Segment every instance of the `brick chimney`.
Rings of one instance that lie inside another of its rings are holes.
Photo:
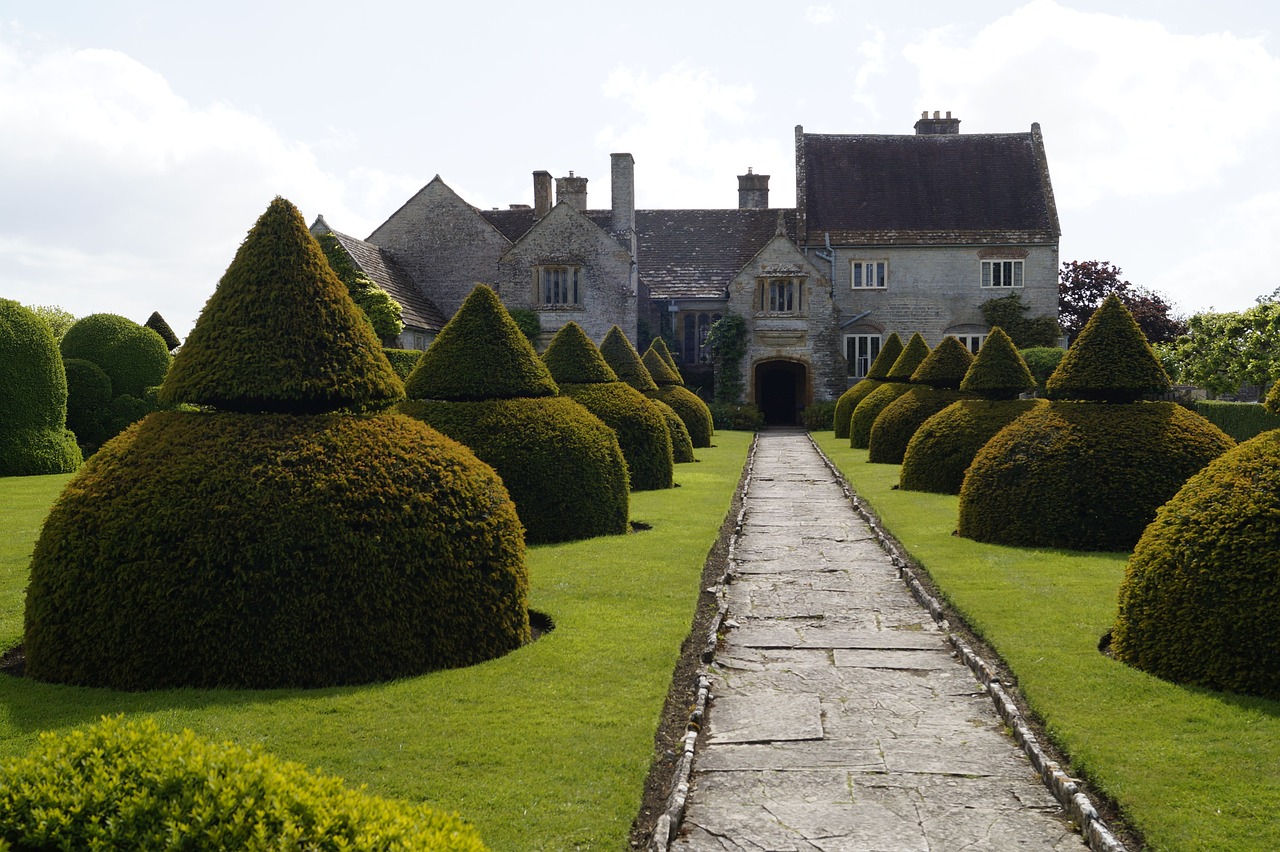
[[[623,234],[634,230],[635,224],[634,165],[634,159],[630,153],[612,153],[611,159],[611,230],[616,234]]]
[[[947,111],[945,117],[940,117],[938,110],[933,112],[932,119],[925,110],[914,126],[916,135],[954,135],[959,134],[960,119],[952,117],[951,112]]]
[[[587,209],[587,178],[581,177],[575,177],[571,170],[569,176],[556,179],[556,203],[565,202],[575,209],[581,212]]]
[[[739,189],[739,209],[766,209],[770,206],[768,200],[769,190],[768,185],[770,176],[754,174],[750,166],[746,175],[738,175]]]
[[[534,216],[539,219],[548,214],[552,206],[552,175],[545,170],[533,171],[534,191]]]

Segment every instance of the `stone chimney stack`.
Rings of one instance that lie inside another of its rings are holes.
[[[548,214],[552,206],[552,175],[545,170],[533,171],[534,189],[534,216],[539,219]]]
[[[960,119],[953,118],[950,111],[946,112],[945,118],[940,117],[938,111],[933,112],[932,118],[930,118],[928,112],[924,110],[921,117],[914,125],[916,135],[954,135],[959,134]]]
[[[634,159],[630,153],[612,153],[611,159],[611,230],[616,234],[622,234],[635,230]]]
[[[580,212],[587,209],[587,178],[581,177],[575,177],[571,170],[569,176],[556,179],[556,203],[565,202]]]
[[[769,205],[768,197],[769,193],[768,185],[770,176],[754,174],[749,166],[747,174],[738,176],[739,188],[739,209],[767,209]]]

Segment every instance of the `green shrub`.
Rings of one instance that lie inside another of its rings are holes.
[[[525,540],[531,544],[576,540],[598,536],[625,533],[629,526],[628,470],[614,431],[574,400],[563,396],[546,398],[473,401],[409,400],[401,404],[402,410],[466,445],[481,459],[493,467],[505,483],[525,528]]]
[[[540,315],[535,311],[517,308],[513,308],[508,311],[518,328],[531,345],[536,349],[542,330]]]
[[[625,382],[646,395],[651,395],[657,391],[657,384],[643,363],[639,355],[619,327],[615,325],[608,332],[600,347],[601,355],[620,380]]]
[[[372,682],[476,662],[505,653],[527,640],[526,580],[519,522],[500,480],[468,451],[415,420],[397,415],[294,415],[156,412],[107,443],[68,484],[45,524],[32,557],[25,626],[27,672],[40,680],[134,690],[179,686],[300,687]]]
[[[152,313],[144,324],[144,326],[153,330],[160,336],[170,351],[176,349],[182,344],[176,334],[158,311]]]
[[[1015,347],[1010,337],[998,328],[993,328],[963,378],[959,388],[967,393],[993,400],[1004,400],[1015,399],[1022,393],[1034,389],[1036,381],[1026,362]]]
[[[1267,432],[1227,452],[1189,480],[1148,526],[1131,556],[1119,592],[1119,609],[1111,648],[1118,659],[1157,676],[1178,683],[1280,699],[1280,564],[1276,548],[1280,538],[1280,430]]]
[[[910,383],[941,389],[957,390],[974,360],[973,354],[955,336],[946,336],[938,346],[930,352],[910,376]]]
[[[885,377],[886,381],[893,382],[909,382],[916,370],[931,353],[921,334],[915,332],[904,347],[903,351],[893,363]]]
[[[741,404],[713,403],[708,406],[712,416],[714,428],[719,429],[756,432],[763,428],[764,422],[763,416],[758,407],[752,404]]]
[[[691,437],[684,422],[672,407],[656,397],[647,397],[658,409],[662,415],[667,426],[672,440],[673,460],[675,464],[691,463],[696,461]]]
[[[1004,427],[1035,406],[1048,404],[1043,400],[1017,400],[962,399],[951,404],[923,422],[910,439],[903,456],[900,474],[900,489],[949,494],[958,494],[966,472],[979,450]]]
[[[111,378],[113,393],[118,396],[125,394],[141,398],[147,388],[163,383],[170,364],[169,348],[159,334],[124,317],[112,314],[94,314],[78,320],[65,334],[60,344],[63,359],[78,358],[91,361],[96,364]]]
[[[823,431],[832,430],[834,426],[834,416],[838,401],[828,401],[810,404],[803,409],[801,417],[803,424],[808,431]]]
[[[0,414],[0,476],[37,475],[68,472],[76,469],[82,459],[73,434],[66,429],[67,406],[67,385],[62,358],[49,325],[30,310],[15,301],[0,298],[0,397],[3,401],[3,410]]]
[[[1041,396],[1046,396],[1046,384],[1049,377],[1057,368],[1068,350],[1056,347],[1031,347],[1019,351],[1034,379],[1036,392]]]
[[[1194,403],[1195,411],[1220,428],[1238,442],[1247,440],[1264,432],[1280,428],[1280,415],[1269,412],[1264,405],[1246,403],[1210,400],[1201,400]]]
[[[1045,385],[1050,399],[1068,399],[1123,403],[1133,402],[1145,395],[1167,391],[1171,386],[1167,373],[1132,315],[1114,292],[1107,297],[1091,317]]]
[[[710,410],[706,403],[682,385],[663,385],[653,397],[666,403],[677,413],[687,429],[694,448],[710,447],[714,427]]]
[[[659,388],[670,386],[683,386],[683,380],[677,367],[673,366],[651,345],[641,358],[643,365]],[[660,342],[661,338],[657,338],[655,344]]]
[[[110,377],[92,361],[68,357],[64,362],[67,386],[67,427],[73,431],[79,444],[87,451],[92,451],[118,432],[110,427],[111,414],[110,408],[113,397]]]
[[[680,374],[680,369],[664,339],[659,336],[651,342],[650,347],[664,362],[675,375],[681,384],[683,384],[683,380]]]
[[[850,424],[850,446],[857,449],[868,449],[870,442],[872,429],[876,419],[891,403],[911,389],[912,385],[905,382],[883,382],[864,397],[854,410]]]
[[[229,411],[315,413],[348,409],[380,409],[403,396],[403,385],[383,354],[382,347],[305,224],[299,211],[285,199],[277,197],[247,235],[175,359],[162,387],[160,398],[164,404],[185,402]],[[115,386],[116,394],[131,392],[128,387]]]
[[[868,461],[874,463],[901,464],[908,444],[918,429],[931,417],[967,395],[957,390],[945,389],[913,385],[904,393],[885,407],[873,422],[868,444]]]
[[[882,345],[880,351],[868,370],[867,375],[844,392],[838,400],[833,417],[834,436],[838,438],[848,438],[852,414],[858,403],[887,377],[888,371],[901,354],[904,347],[897,333],[891,333]]]
[[[577,323],[569,321],[556,333],[542,357],[556,383],[590,384],[595,383],[610,383],[621,381]]]
[[[394,850],[426,852],[485,852],[477,832],[455,815],[443,815],[426,806],[379,798],[346,786],[339,777],[310,772],[302,765],[278,760],[256,748],[247,749],[228,742],[213,744],[186,730],[179,734],[162,732],[154,720],[129,721],[118,717],[63,733],[42,733],[39,745],[26,756],[0,767],[0,845],[11,844],[17,849],[46,849],[327,850]]]
[[[1062,333],[1056,316],[1043,316],[1028,318],[1024,316],[1030,308],[1022,303],[1020,294],[1015,293],[1007,296],[991,299],[979,306],[987,326],[1003,328],[1017,347],[1053,346]]]
[[[1120,405],[1079,402],[1057,402],[1029,410],[990,440],[974,458],[960,491],[959,534],[980,541],[1018,546],[1057,547],[1081,550],[1126,550],[1132,548],[1160,505],[1170,499],[1191,476],[1235,444],[1231,439],[1208,421],[1176,404],[1159,402]]]
[[[1274,415],[1280,415],[1280,381],[1274,381],[1272,386],[1263,404],[1264,409]]]
[[[423,354],[423,350],[384,348],[383,353],[387,358],[392,368],[402,380],[407,379],[417,364]]]

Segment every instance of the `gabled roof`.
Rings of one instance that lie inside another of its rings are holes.
[[[798,189],[803,200],[804,229],[810,242],[828,232],[833,242],[913,242],[984,241],[1051,242],[1057,239],[1059,228],[1039,127],[1034,124],[1030,133],[1001,134],[848,135],[807,134],[798,128]]]
[[[313,233],[319,227],[334,236],[359,268],[402,306],[401,318],[406,326],[438,332],[448,320],[438,307],[415,286],[407,275],[383,249],[371,243],[333,230],[320,216],[312,227]]]
[[[788,237],[795,239],[795,214],[789,210],[756,208],[752,209],[669,210],[637,210],[636,219],[640,275],[654,298],[723,298],[731,281],[777,233],[779,214],[783,215],[783,228]]]
[[[513,243],[517,241],[527,233],[537,221],[532,208],[526,207],[504,210],[478,210],[479,214],[504,236]]]

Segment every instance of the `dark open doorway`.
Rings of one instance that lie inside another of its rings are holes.
[[[755,369],[756,400],[766,423],[772,425],[796,425],[799,421],[799,415],[807,396],[807,370],[804,364],[792,361],[775,360],[759,363]]]

